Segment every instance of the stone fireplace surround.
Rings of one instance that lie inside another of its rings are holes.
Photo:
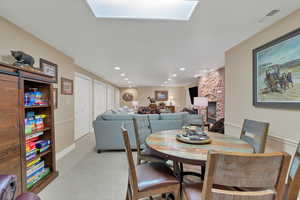
[[[214,71],[213,71],[204,76],[199,77],[198,92],[199,96],[204,97],[208,97],[210,103],[211,102],[217,102],[216,109],[216,114],[217,120],[224,118],[225,97],[225,69],[224,67]],[[205,119],[206,117],[206,113],[202,113],[205,115]]]

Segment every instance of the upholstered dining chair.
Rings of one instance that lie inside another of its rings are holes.
[[[126,200],[136,200],[144,198],[158,195],[162,195],[168,193],[173,193],[175,200],[179,200],[180,196],[180,183],[173,175],[171,169],[167,167],[164,163],[146,163],[135,166],[134,162],[127,130],[122,128],[124,142],[129,168],[129,176],[127,192],[126,196]]]
[[[286,189],[286,195],[285,200],[297,200],[299,194],[300,186],[300,141],[297,147],[297,148],[297,149],[292,162],[288,178],[288,181]]]
[[[245,141],[252,145],[255,153],[264,153],[265,151],[266,142],[269,129],[269,123],[262,122],[245,119],[243,125],[240,138]]]
[[[14,200],[12,199],[19,200],[40,200],[40,199],[36,194],[32,193],[24,193],[14,198],[15,197],[17,182],[17,177],[14,175],[0,175],[0,200]]]
[[[209,152],[206,170],[205,179],[203,184],[197,183],[183,185],[183,192],[187,200],[247,200],[279,200],[283,199],[285,182],[291,157],[285,153],[255,154],[227,153],[219,152]],[[247,188],[250,190],[244,191],[238,191],[234,188]]]
[[[145,146],[145,140],[148,135],[152,133],[150,122],[148,115],[144,116],[135,117],[133,120],[134,128],[137,150],[137,163],[141,165],[142,161],[151,162],[163,162],[165,161],[161,158],[152,154],[150,150]]]

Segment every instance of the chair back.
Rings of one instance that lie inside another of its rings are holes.
[[[16,191],[17,181],[17,177],[14,175],[0,175],[0,200],[13,200]]]
[[[219,200],[223,199],[234,200],[273,200],[281,199],[284,195],[284,189],[285,181],[288,171],[290,159],[289,155],[285,153],[259,154],[224,153],[220,152],[209,152],[203,189],[203,195],[202,199],[209,200]],[[246,191],[237,191],[228,188],[237,188],[246,188],[250,189]]]
[[[132,188],[133,192],[136,192],[138,187],[137,182],[137,177],[136,172],[135,165],[131,148],[130,140],[129,139],[128,132],[124,127],[120,128],[122,129],[123,141],[124,141],[125,149],[127,156],[128,163],[129,169],[129,178],[130,184]]]
[[[295,154],[293,160],[290,170],[288,178],[288,186],[286,200],[297,200],[300,188],[300,143],[299,143]]]
[[[149,118],[149,116],[148,115],[136,117],[133,119],[134,129],[135,136],[136,142],[137,150],[140,155],[142,147],[144,145],[146,137],[151,133],[151,128]]]
[[[243,125],[241,133],[241,139],[247,142],[253,146],[255,154],[256,153],[264,153],[265,151],[265,149],[266,141],[269,129],[269,123],[261,122],[245,119]]]

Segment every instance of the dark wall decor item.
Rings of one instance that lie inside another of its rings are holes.
[[[256,106],[286,108],[290,107],[291,108],[300,107],[300,28],[258,48],[253,50],[253,105]]]
[[[16,60],[16,62],[12,64],[15,66],[27,66],[25,65],[29,66],[33,67],[33,66],[35,62],[33,57],[21,51],[13,51],[12,49],[11,54]]]
[[[155,91],[155,100],[158,101],[168,101],[168,91]]]
[[[194,98],[197,97],[198,97],[198,86],[196,87],[189,88],[189,92],[190,96],[191,104],[194,105]]]
[[[73,80],[65,78],[62,77],[61,80],[61,94],[64,95],[73,95]]]
[[[156,102],[157,101],[153,98],[149,96],[146,98],[148,99],[150,104],[155,104]]]
[[[57,83],[58,79],[58,65],[56,64],[41,58],[40,59],[40,70],[45,74],[53,77],[56,83]]]
[[[126,102],[130,102],[133,101],[133,95],[130,93],[127,92],[122,95],[122,99]]]

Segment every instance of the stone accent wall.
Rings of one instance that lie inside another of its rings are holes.
[[[217,70],[212,72],[211,72],[206,75],[199,78],[199,90],[198,92],[200,97],[208,97],[209,101],[213,101],[217,102],[217,120],[224,118],[225,97],[225,68],[221,68]]]

